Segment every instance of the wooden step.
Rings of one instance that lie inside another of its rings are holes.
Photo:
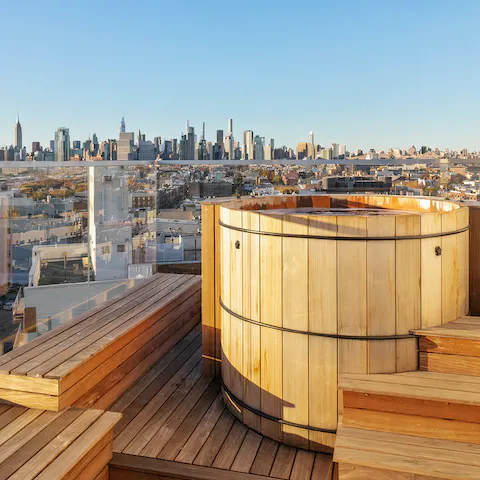
[[[436,479],[463,480],[480,478],[480,446],[443,440],[436,440],[401,434],[360,429],[339,425],[337,432],[334,461],[339,464],[339,480],[359,480],[374,479],[381,480],[431,480]]]
[[[480,376],[480,317],[470,317],[466,316],[446,324],[413,331],[419,337],[419,369],[426,371],[466,375]]]
[[[378,374],[374,375],[346,374],[340,377],[339,387],[343,392],[343,425],[359,428],[391,432],[478,444],[480,443],[480,379],[469,376],[417,371],[397,374]]]
[[[61,412],[54,412],[4,405],[0,405],[0,479],[35,479],[50,480],[70,479],[93,480],[106,469],[112,457],[113,426],[121,419],[121,414],[96,410],[83,410],[69,407]]]

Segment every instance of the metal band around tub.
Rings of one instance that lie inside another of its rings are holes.
[[[415,335],[410,334],[392,335],[385,335],[381,336],[377,335],[371,336],[366,335],[364,336],[327,333],[322,333],[302,331],[268,324],[253,320],[245,317],[233,311],[225,305],[222,299],[220,297],[220,305],[225,312],[245,322],[264,327],[289,333],[293,333],[305,335],[338,339],[349,340],[355,340],[366,341],[371,340],[375,341],[408,339],[419,338]]]
[[[427,239],[441,237],[463,233],[470,229],[469,225],[459,230],[448,232],[444,232],[420,235],[402,236],[390,236],[380,237],[376,236],[366,237],[350,236],[352,237],[340,236],[310,235],[291,234],[276,232],[270,232],[243,228],[226,224],[220,220],[218,222],[221,227],[241,232],[265,236],[269,236],[290,238],[313,239],[343,241],[381,241],[404,240]]]
[[[269,415],[250,406],[246,404],[235,396],[225,385],[222,378],[221,385],[224,390],[230,398],[232,402],[256,415],[267,419],[273,421],[277,423],[308,430],[321,432],[333,434],[337,434],[337,430],[329,429],[322,428],[299,424],[291,422]]]

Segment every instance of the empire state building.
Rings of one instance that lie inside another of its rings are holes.
[[[22,139],[22,128],[19,119],[18,115],[17,114],[17,119],[15,127],[15,143],[14,141],[15,150],[20,151],[21,151],[23,146]]]

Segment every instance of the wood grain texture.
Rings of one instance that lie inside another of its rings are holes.
[[[243,315],[258,322],[260,317],[260,236],[243,232],[242,238],[243,258],[243,274],[245,279],[243,283]],[[245,322],[243,325],[244,347],[243,359],[244,363],[243,367],[245,378],[244,402],[254,408],[260,410],[261,357],[260,338],[260,326]],[[245,227],[252,230],[259,230],[260,218],[258,213],[244,211],[242,220]],[[259,417],[244,409],[243,420],[246,425],[257,431],[261,431],[261,423]]]
[[[419,352],[420,364],[420,369],[425,371],[434,372],[456,374],[463,375],[480,376],[480,357],[473,357],[458,355],[448,355],[423,352]]]
[[[396,331],[396,302],[395,241],[367,241],[367,331],[368,335],[394,335]],[[393,373],[396,369],[396,350],[395,339],[386,341],[368,341],[368,373]],[[395,224],[395,217],[372,216],[367,218],[367,231],[369,237],[394,237],[396,229]]]
[[[260,241],[260,287],[261,295],[260,316],[261,322],[278,326],[283,326],[282,305],[283,277],[282,273],[283,267],[282,238],[278,237],[261,236]],[[283,338],[282,332],[265,327],[261,327],[261,407],[262,411],[277,418],[282,418],[283,412],[283,356],[282,352]],[[260,230],[281,233],[283,227],[281,215],[260,215]],[[282,427],[278,424],[262,417],[261,424],[261,433],[279,442],[283,441]]]
[[[202,326],[203,324],[202,332],[203,340],[202,345],[204,374],[214,376],[215,374],[215,307],[216,303],[215,294],[215,244],[216,240],[215,231],[215,206],[207,203],[202,203]]]
[[[309,285],[308,311],[309,319],[309,331],[319,333],[338,333],[337,320],[337,245],[334,239],[321,241],[310,239],[308,245],[309,261],[308,265]],[[337,423],[337,399],[338,339],[309,336],[309,425],[316,427],[335,430]],[[334,237],[337,232],[337,218],[333,216],[309,216],[309,235],[325,235]],[[309,449],[317,451],[333,447],[334,436],[323,432],[309,431]]]
[[[442,247],[442,237],[421,239],[421,324],[422,328],[442,324],[442,256],[436,255],[435,251],[436,247]],[[442,226],[441,217],[437,215],[423,215],[421,218],[421,235],[440,233]]]
[[[480,444],[480,424],[468,422],[456,421],[445,419],[433,418],[385,412],[381,412],[351,408],[344,408],[343,415],[343,425],[363,429],[369,429],[430,438],[447,440],[464,443]]]
[[[349,335],[360,335],[365,336],[367,332],[367,319],[366,252],[366,242],[360,241],[344,241],[337,244],[338,292],[338,333]],[[339,340],[339,373],[368,373],[367,343],[350,340]],[[367,236],[366,217],[337,217],[338,236]]]
[[[395,246],[396,302],[396,335],[408,334],[412,329],[421,327],[421,293],[420,289],[421,277],[421,259],[420,240],[397,240]],[[417,340],[396,340],[396,372],[415,370],[418,369]],[[420,235],[420,216],[413,216],[400,215],[396,217],[396,236]]]

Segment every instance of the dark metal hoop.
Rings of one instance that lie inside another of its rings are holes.
[[[371,340],[375,341],[408,339],[419,338],[415,335],[411,334],[377,336],[370,336],[366,335],[364,336],[350,335],[327,333],[322,333],[302,331],[268,324],[256,321],[245,317],[233,311],[225,305],[222,299],[220,297],[220,305],[225,312],[243,321],[263,327],[265,327],[281,331],[291,333],[330,338],[348,340],[354,340],[367,341]]]
[[[258,231],[230,225],[229,225],[219,220],[219,225],[222,227],[240,232],[254,234],[264,236],[282,237],[289,238],[312,239],[344,241],[381,241],[404,240],[425,239],[443,237],[463,233],[469,230],[470,225],[458,230],[450,232],[443,232],[423,235],[401,236],[375,237],[365,237],[351,236],[353,237],[337,236],[311,235],[290,234],[277,232]]]

